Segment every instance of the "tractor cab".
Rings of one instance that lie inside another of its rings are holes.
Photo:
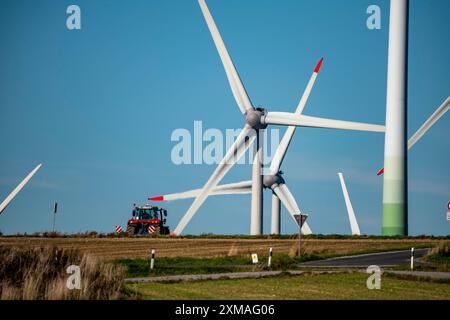
[[[132,213],[132,219],[135,220],[161,220],[159,221],[166,220],[163,218],[167,216],[167,211],[164,209],[156,207],[148,206],[137,207],[135,206]]]

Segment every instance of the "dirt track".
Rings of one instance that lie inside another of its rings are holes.
[[[275,253],[291,253],[295,251],[297,246],[297,240],[249,239],[182,239],[132,238],[43,238],[21,237],[0,237],[0,246],[27,247],[56,246],[60,248],[72,248],[91,253],[96,256],[103,259],[132,258],[147,258],[151,249],[155,249],[158,256],[174,257],[179,256],[202,257],[227,256],[255,253],[266,253],[271,246]],[[379,251],[393,249],[405,249],[419,245],[434,246],[439,240],[365,240],[308,239],[302,241],[302,249],[309,253],[320,253],[324,252],[344,254],[371,251]]]

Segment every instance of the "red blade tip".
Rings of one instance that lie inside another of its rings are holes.
[[[384,169],[383,167],[380,171],[379,169],[379,173],[378,171],[377,176],[379,176],[383,174],[384,173]]]
[[[322,57],[316,66],[314,72],[317,73],[318,73],[320,69],[324,59]]]
[[[164,200],[164,196],[158,196],[154,197],[148,198],[148,200],[155,201],[162,201]]]

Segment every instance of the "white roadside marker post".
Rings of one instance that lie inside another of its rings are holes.
[[[411,250],[411,254],[410,267],[412,271],[414,268],[414,247],[412,247]]]
[[[268,266],[270,269],[271,265],[272,259],[272,252],[273,254],[272,246],[269,250]]]
[[[153,249],[151,250],[151,254],[150,269],[153,270],[154,268],[154,264],[155,250]]]

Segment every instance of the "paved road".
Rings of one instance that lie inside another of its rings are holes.
[[[401,275],[410,275],[418,277],[423,277],[439,279],[450,279],[450,272],[437,272],[417,271],[388,271],[386,272]]]
[[[306,262],[298,265],[302,267],[323,267],[354,268],[359,267],[366,268],[370,265],[377,265],[381,267],[391,267],[404,264],[409,264],[410,262],[411,250],[406,250],[400,251],[378,253],[341,257],[317,261]],[[415,249],[415,258],[419,258],[426,255],[429,249]]]
[[[276,276],[281,275],[283,272],[281,271],[263,271],[259,272],[244,272],[222,273],[213,274],[181,275],[168,276],[150,277],[133,278],[125,279],[125,283],[139,283],[162,282],[167,282],[190,281],[207,280],[230,279],[241,279],[256,278]],[[291,275],[299,275],[304,273],[313,274],[340,273],[339,271],[299,271],[296,270],[284,272]]]
[[[279,271],[269,271],[265,272],[244,272],[228,273],[206,274],[179,275],[167,276],[151,277],[147,277],[133,278],[125,279],[125,282],[130,283],[137,283],[158,282],[162,282],[187,281],[210,280],[215,280],[225,278],[231,279],[248,278],[257,278],[267,276],[276,276],[282,273]]]

